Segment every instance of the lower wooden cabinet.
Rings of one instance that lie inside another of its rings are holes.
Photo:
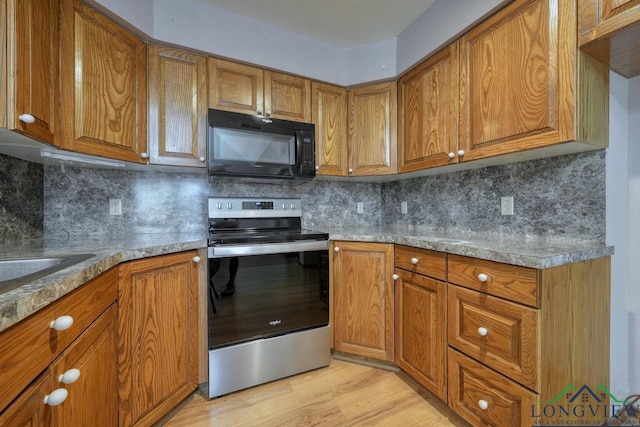
[[[394,361],[394,289],[393,280],[394,244],[371,243],[337,241],[332,243],[333,257],[333,328],[335,351],[386,361]]]
[[[100,426],[109,427],[117,425],[118,415],[117,386],[117,309],[115,302],[61,354],[59,358],[24,391],[13,402],[7,409],[0,414],[0,426]],[[56,400],[63,400],[57,404]]]
[[[197,306],[198,260],[196,250],[137,260],[120,265],[119,309],[119,422],[120,426],[147,425],[153,424],[198,387],[198,310]]]
[[[446,319],[446,283],[414,273],[396,268],[397,275],[395,296],[396,312],[396,359],[398,366],[405,371],[430,391],[446,402],[446,341],[445,337]]]
[[[506,427],[521,426],[530,426],[533,421],[531,414],[531,407],[539,397],[523,387],[457,351],[448,349],[448,371],[449,405],[458,414],[473,425],[480,426],[502,426]]]

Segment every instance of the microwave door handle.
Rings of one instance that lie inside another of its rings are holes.
[[[295,152],[296,156],[294,168],[297,169],[301,169],[302,161],[302,137],[300,132],[296,130],[295,135]]]

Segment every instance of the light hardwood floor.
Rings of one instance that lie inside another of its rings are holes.
[[[212,426],[220,427],[239,426],[414,426],[469,426],[443,403],[428,393],[404,374],[340,360],[332,359],[330,366],[238,392],[209,401],[198,395],[194,396],[171,417],[165,425],[174,427],[183,426],[197,427]]]

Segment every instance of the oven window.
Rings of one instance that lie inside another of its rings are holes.
[[[209,349],[311,328],[327,325],[329,320],[328,269],[328,250],[214,259],[209,259]]]

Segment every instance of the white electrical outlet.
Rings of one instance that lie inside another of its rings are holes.
[[[110,215],[122,215],[121,199],[109,199],[109,211]]]
[[[513,197],[501,197],[501,215],[513,215],[514,213],[514,204]]]
[[[405,201],[403,202],[401,202],[401,214],[407,214],[408,210],[407,202]]]
[[[357,202],[357,213],[362,214],[360,213],[364,213],[364,206],[363,202]]]

